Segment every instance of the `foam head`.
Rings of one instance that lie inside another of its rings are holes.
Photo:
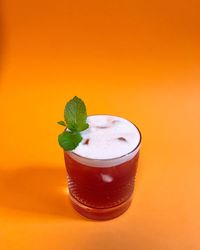
[[[92,166],[112,166],[120,164],[125,161],[132,158],[138,151],[141,138],[140,133],[135,125],[134,125],[129,121],[123,118],[114,116],[106,115],[94,115],[88,117],[87,122],[89,123],[89,127],[86,131],[81,132],[83,139],[76,149],[69,153],[71,157],[87,165]]]

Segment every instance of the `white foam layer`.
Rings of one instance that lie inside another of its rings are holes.
[[[80,162],[86,165],[97,167],[108,167],[118,165],[134,157],[137,153],[139,149],[139,144],[141,139],[140,134],[137,128],[130,122],[126,119],[114,116],[106,115],[94,115],[88,117],[87,120],[89,124],[89,128],[81,133],[83,138],[82,142],[79,145],[76,149],[69,153],[71,157]]]

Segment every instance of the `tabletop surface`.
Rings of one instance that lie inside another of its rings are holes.
[[[127,250],[200,250],[199,234],[200,230],[200,108],[200,32],[199,1],[130,1],[71,1],[7,0],[0,3],[0,112],[1,116],[0,129],[0,249],[5,250]],[[101,222],[96,222],[83,218],[72,209],[66,193],[67,185],[63,153],[57,142],[57,136],[63,130],[55,123],[63,118],[63,109],[66,102],[75,95],[81,97],[87,105],[88,114],[112,114],[127,118],[137,124],[141,131],[143,138],[133,201],[131,206],[125,214],[113,220]]]

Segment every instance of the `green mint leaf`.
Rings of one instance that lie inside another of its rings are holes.
[[[79,132],[84,130],[88,128],[89,126],[86,122],[87,116],[86,107],[84,103],[81,99],[76,96],[68,102],[65,107],[64,113],[64,117],[66,122],[68,126],[69,127],[67,128],[73,132]]]
[[[65,131],[63,133],[58,136],[58,141],[61,147],[66,151],[70,151],[76,148],[78,145],[82,140],[82,138],[79,132],[75,132]]]
[[[58,124],[66,127],[68,129],[58,136],[58,141],[60,145],[65,151],[69,151],[75,149],[79,144],[82,140],[82,136],[81,136],[80,132],[88,128],[89,126],[86,121],[87,117],[86,107],[84,103],[81,99],[76,96],[68,102],[65,107],[64,113],[64,117],[65,121],[59,121]]]
[[[66,126],[66,125],[65,121],[61,121],[57,122],[59,125]]]

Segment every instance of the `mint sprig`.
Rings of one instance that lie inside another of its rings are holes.
[[[87,116],[86,106],[82,100],[76,96],[68,102],[65,107],[64,112],[64,117],[65,121],[59,121],[58,124],[64,126],[65,126],[65,130],[58,136],[58,140],[59,144],[65,151],[69,151],[75,149],[79,144],[82,140],[82,136],[81,136],[80,132],[83,131],[89,127],[88,123],[86,122]]]
[[[81,133],[66,131],[63,132],[63,133],[58,136],[58,140],[61,147],[66,151],[72,150],[75,149],[82,140],[82,138],[80,134]]]
[[[66,104],[64,112],[64,117],[69,129],[72,131],[79,132],[84,130],[88,128],[89,127],[87,123],[86,122],[87,116],[86,107],[83,101],[76,96]]]

